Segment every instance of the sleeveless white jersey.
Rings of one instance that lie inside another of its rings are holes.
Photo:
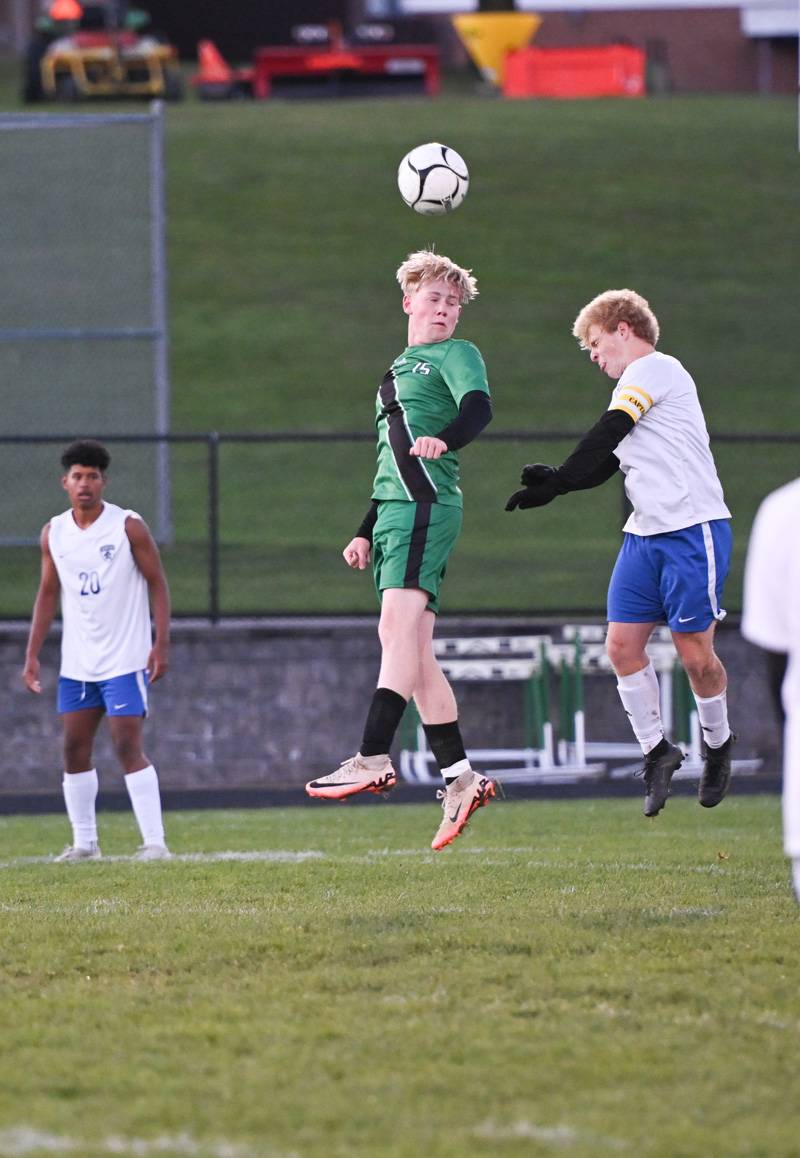
[[[673,531],[712,520],[730,518],[710,448],[708,433],[693,378],[676,358],[658,352],[654,352],[630,363],[621,376],[612,394],[609,410],[622,409],[634,419],[635,426],[614,451],[625,475],[625,490],[634,509],[623,530],[642,536]]]
[[[147,582],[136,565],[125,529],[126,517],[140,518],[136,513],[106,502],[98,519],[84,530],[77,526],[71,510],[51,519],[49,527],[49,548],[61,582],[62,636],[61,675],[72,679],[93,682],[145,669],[152,642]]]

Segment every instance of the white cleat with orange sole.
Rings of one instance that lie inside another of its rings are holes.
[[[333,772],[306,784],[306,791],[309,796],[324,799],[342,800],[362,792],[387,793],[396,786],[397,776],[388,756],[384,755],[365,757],[359,753],[344,762]]]
[[[487,804],[496,794],[496,789],[493,781],[469,769],[464,772],[445,789],[438,792],[437,797],[442,800],[443,818],[431,846],[435,850],[439,850],[451,843],[462,833],[473,813],[479,808]]]

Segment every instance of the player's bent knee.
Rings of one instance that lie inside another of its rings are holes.
[[[716,677],[724,677],[724,669],[715,655],[711,657],[693,657],[680,659],[691,684],[695,686],[706,683]]]
[[[606,644],[606,651],[610,662],[617,676],[623,676],[635,673],[647,665],[648,661],[647,653],[638,647],[633,647],[623,642],[613,641],[609,638]]]

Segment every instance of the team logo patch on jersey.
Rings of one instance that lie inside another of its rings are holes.
[[[106,545],[101,545],[99,549],[102,557],[105,561],[109,561],[113,558],[115,551],[115,546],[111,544],[104,544]]]

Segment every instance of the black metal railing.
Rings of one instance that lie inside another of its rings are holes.
[[[367,584],[353,585],[338,555],[368,505],[374,460],[374,435],[370,432],[311,432],[152,434],[92,433],[112,451],[108,498],[141,511],[161,540],[177,614],[217,620],[228,616],[367,612],[374,610],[374,596]],[[504,500],[517,485],[521,464],[551,453],[554,462],[562,461],[581,433],[572,431],[487,432],[462,455],[467,520],[448,588],[448,611],[514,613],[529,611],[602,614],[606,582],[627,508],[622,481],[560,501],[541,511],[501,517]],[[0,503],[0,619],[28,615],[35,585],[38,532],[46,519],[64,506],[58,487],[60,449],[80,434],[0,436],[6,471]],[[800,473],[800,433],[714,434],[712,445],[734,519],[736,551],[730,608],[735,611],[749,524],[764,495]],[[153,520],[167,485],[172,515],[161,535]],[[165,447],[169,474],[163,474]]]

